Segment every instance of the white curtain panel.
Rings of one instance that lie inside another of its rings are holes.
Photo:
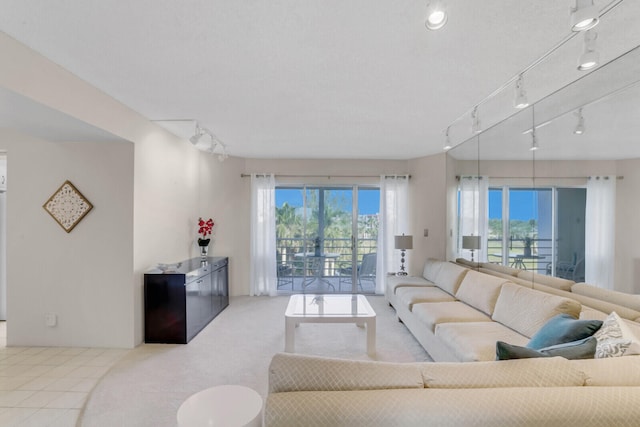
[[[585,282],[605,289],[614,289],[615,245],[615,215],[616,193],[616,176],[606,176],[604,177],[590,177],[587,184],[585,230]]]
[[[474,251],[474,261],[487,262],[488,218],[488,195],[489,179],[485,176],[461,176],[459,184],[459,218],[458,235],[456,236],[458,256],[468,259],[471,259],[471,251],[462,249],[462,237],[466,235],[473,235],[481,237],[481,249]]]
[[[394,235],[409,234],[408,225],[408,188],[409,176],[383,176],[380,181],[380,216],[378,238],[378,251],[376,271],[376,294],[384,294],[386,272],[395,272],[399,270],[400,264],[400,251],[395,249],[394,242]],[[405,265],[408,271],[408,265],[405,257]]]
[[[273,174],[251,174],[251,239],[250,246],[251,250],[250,269],[250,296],[266,295],[273,296],[277,295],[276,250],[275,209],[275,178]]]

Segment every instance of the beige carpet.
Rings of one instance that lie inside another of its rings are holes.
[[[133,350],[109,371],[92,392],[79,423],[81,427],[148,426],[176,426],[176,413],[181,403],[192,394],[209,387],[225,384],[237,384],[251,387],[266,398],[268,383],[268,366],[273,355],[284,349],[284,313],[289,297],[237,297],[232,299],[229,306],[187,345],[172,345],[144,344]],[[366,330],[351,324],[302,324],[296,331],[296,353],[365,360],[372,360],[366,353]],[[376,360],[399,362],[430,361],[428,355],[403,325],[396,320],[394,311],[381,296],[367,296],[377,315],[377,349]]]

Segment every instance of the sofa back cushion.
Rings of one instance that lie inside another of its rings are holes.
[[[582,295],[576,293],[563,291],[559,289],[539,284],[534,284],[534,289],[553,294],[573,299],[577,301],[583,305],[602,312],[608,315],[613,311],[616,311],[620,317],[631,320],[634,320],[640,317],[640,312],[623,306]]]
[[[566,313],[577,319],[580,313],[581,305],[574,300],[530,289],[506,282],[502,287],[492,315],[492,319],[530,338],[555,315]]]
[[[462,280],[467,272],[471,271],[471,270],[451,262],[443,262],[436,276],[435,284],[442,289],[452,295],[455,295],[459,287]]]
[[[490,316],[493,314],[494,309],[501,287],[504,283],[508,283],[507,279],[478,272],[471,270],[466,273],[456,293],[456,297],[460,300]]]
[[[507,266],[504,266],[500,264],[496,264],[487,262],[481,264],[481,268],[484,268],[512,276],[517,276],[520,271],[521,270],[517,269]]]
[[[423,271],[423,277],[427,280],[434,283],[436,282],[437,275],[441,267],[444,262],[433,258],[430,258],[426,260]]]
[[[526,281],[534,282],[540,284],[548,286],[566,291],[570,291],[572,286],[576,282],[561,278],[549,276],[532,272],[527,270],[522,270],[518,273],[517,277]]]
[[[423,381],[419,364],[347,360],[294,354],[279,353],[274,355],[269,367],[269,393],[315,390],[337,391],[344,390],[360,390],[424,388]]]
[[[571,292],[611,303],[630,308],[636,311],[640,311],[640,295],[635,295],[607,289],[599,288],[595,286],[584,283],[576,283],[571,288]]]
[[[476,269],[480,268],[481,264],[480,262],[472,261],[468,260],[464,258],[456,258],[455,262],[458,264],[468,268]]]
[[[509,387],[557,387],[582,386],[586,378],[585,374],[579,369],[572,367],[571,362],[563,357],[549,357],[551,358],[528,359],[482,362],[452,363],[428,363],[422,364],[422,372],[425,388],[486,388]]]

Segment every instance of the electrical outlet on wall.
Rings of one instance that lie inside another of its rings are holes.
[[[428,230],[426,227],[424,230],[424,237],[428,237]]]
[[[54,313],[46,313],[45,316],[45,322],[46,326],[51,327],[55,327],[57,324],[57,315]]]

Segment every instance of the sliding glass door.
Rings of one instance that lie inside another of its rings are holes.
[[[330,293],[373,293],[375,289],[375,273],[378,226],[379,189],[354,186],[329,187],[325,186],[276,187],[276,240],[278,283],[278,290],[284,292]]]
[[[578,280],[584,277],[584,255],[586,191],[584,188],[520,188],[506,186],[489,188],[489,226],[487,246],[488,250],[488,261],[545,274]]]

